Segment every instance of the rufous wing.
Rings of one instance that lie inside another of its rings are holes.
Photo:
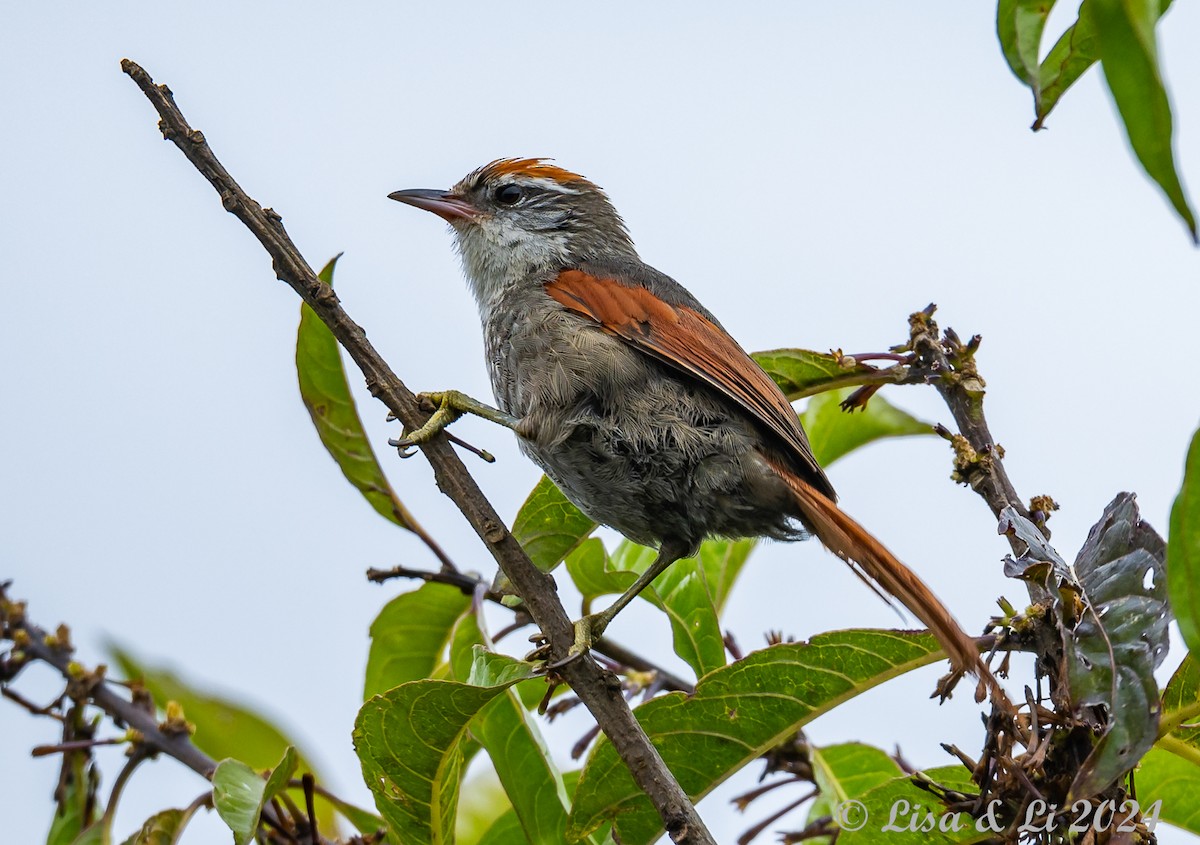
[[[617,279],[599,277],[577,269],[565,270],[545,285],[549,295],[569,310],[589,318],[608,331],[650,355],[706,383],[739,405],[784,442],[810,482],[833,500],[834,491],[817,462],[792,406],[771,378],[753,360],[730,335],[700,312],[686,306],[669,304],[642,285],[626,284]]]

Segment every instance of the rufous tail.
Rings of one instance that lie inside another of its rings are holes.
[[[776,465],[775,469],[794,492],[802,522],[829,550],[853,566],[885,592],[899,601],[927,626],[939,641],[955,669],[960,672],[968,672],[982,679],[991,676],[980,657],[975,641],[964,632],[949,611],[917,575],[898,559],[864,528],[839,508],[835,502],[784,468]]]

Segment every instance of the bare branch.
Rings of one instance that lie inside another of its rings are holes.
[[[165,139],[172,141],[218,192],[223,206],[246,225],[271,256],[276,276],[291,286],[324,322],[362,371],[369,390],[411,430],[425,421],[414,396],[370,345],[363,330],[347,316],[332,288],[322,283],[287,235],[278,214],[262,207],[245,193],[215,157],[201,132],[190,127],[166,86],[157,86],[141,67],[126,58],[121,66],[147,97],[160,116],[160,128]],[[587,656],[564,664],[560,674],[584,702],[658,812],[674,842],[715,843],[692,804],[634,718],[615,679]],[[438,488],[451,498],[483,541],[526,604],[531,615],[549,641],[552,661],[564,660],[574,640],[572,624],[556,594],[553,579],[535,567],[474,482],[444,436],[439,436],[421,447],[433,467]]]

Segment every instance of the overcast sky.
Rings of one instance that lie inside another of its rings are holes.
[[[0,235],[9,288],[1,346],[5,411],[0,417],[0,573],[43,626],[67,620],[89,666],[113,639],[205,686],[241,696],[278,719],[310,748],[335,790],[369,804],[350,742],[372,616],[399,586],[372,587],[361,576],[367,566],[436,565],[419,542],[380,519],[344,481],[321,447],[298,397],[292,359],[298,300],[273,277],[267,256],[174,147],[161,141],[151,107],[117,65],[127,55],[173,89],[184,112],[251,196],[276,209],[314,267],[343,250],[337,286],[347,309],[411,387],[489,395],[476,317],[443,223],[385,199],[396,188],[448,186],[473,167],[503,155],[549,155],[608,189],[646,260],[687,285],[746,347],[880,350],[905,339],[907,314],[936,301],[942,323],[985,338],[978,364],[989,385],[988,416],[1020,494],[1050,493],[1063,507],[1051,522],[1056,546],[1069,559],[1117,491],[1136,490],[1145,517],[1163,533],[1200,403],[1192,371],[1200,290],[1200,255],[1131,156],[1097,71],[1089,72],[1035,136],[1029,95],[1006,68],[994,37],[994,4],[778,4],[757,8],[685,3],[364,5],[265,2],[177,5],[13,4],[0,31],[0,149],[4,149]],[[969,629],[979,629],[1003,593],[1020,605],[1025,589],[1000,575],[1006,546],[981,499],[949,482],[950,451],[934,437],[877,443],[832,468],[843,505],[926,577]],[[762,548],[733,595],[725,623],[748,649],[771,627],[803,637],[839,627],[896,626],[895,616],[815,544]],[[940,709],[925,698],[939,671],[932,668],[867,695],[810,726],[817,744],[859,739],[902,751],[918,766],[949,763],[938,741],[979,748],[978,712],[965,695]],[[38,842],[48,826],[57,761],[27,757],[31,744],[55,740],[54,727],[0,701],[0,814],[11,842]],[[382,444],[395,431],[355,378],[355,391],[395,488],[462,567],[490,572],[492,564],[419,458],[399,463]],[[1180,2],[1160,25],[1161,53],[1172,88],[1182,174],[1200,192],[1200,10]],[[468,463],[502,514],[511,517],[538,476],[505,431],[468,419],[456,432],[499,456],[496,466]],[[122,839],[154,810],[188,803],[203,789],[199,778],[167,759],[133,781],[116,828]],[[740,818],[727,803],[758,776],[757,764],[700,806],[721,843],[765,813]],[[661,618],[637,609],[609,630],[621,642],[670,641]],[[887,396],[921,417],[950,422],[931,389],[900,388]],[[223,841],[218,819],[200,819],[184,842]],[[48,697],[52,680],[32,672],[18,687]],[[578,721],[550,737],[568,748],[584,727]],[[1075,4],[1062,4],[1048,42],[1070,21]],[[106,755],[106,794],[120,756]]]

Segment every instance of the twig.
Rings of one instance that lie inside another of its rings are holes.
[[[662,687],[691,694],[694,690],[693,685],[650,660],[607,638],[603,637],[593,644],[592,650],[634,670],[655,673]],[[475,576],[460,572],[434,572],[397,566],[387,570],[371,568],[366,573],[368,580],[377,583],[382,583],[393,578],[409,578],[452,586],[471,596],[486,582]],[[502,595],[489,589],[483,593],[487,600],[504,607]],[[509,632],[507,628],[496,635],[495,640]]]
[[[192,129],[178,108],[168,87],[156,85],[141,67],[126,58],[121,66],[156,108],[164,138],[173,142],[219,193],[223,206],[246,225],[271,256],[276,276],[293,288],[324,322],[362,371],[369,390],[411,430],[425,421],[414,396],[377,353],[361,328],[348,317],[331,287],[321,282],[287,235],[278,214],[263,208],[245,193],[216,158],[200,131]],[[563,664],[560,674],[583,701],[661,817],[665,828],[675,842],[716,844],[692,804],[642,730],[622,696],[619,686],[587,656]],[[474,482],[445,437],[437,437],[421,447],[433,469],[438,488],[453,501],[479,535],[549,641],[552,662],[565,659],[574,641],[573,626],[556,594],[553,578],[537,569]]]
[[[116,692],[115,685],[94,674],[86,697],[94,705],[103,711],[119,726],[125,726],[138,732],[138,747],[147,755],[162,753],[177,760],[209,781],[218,763],[194,745],[187,733],[164,730],[152,708],[148,709]],[[6,606],[11,606],[5,594],[5,584],[0,584],[0,632],[13,641],[26,660],[35,659],[54,667],[69,683],[80,682],[80,667],[72,662],[70,646],[63,643],[63,636],[52,637],[43,629],[27,620],[23,612],[14,617],[5,611]],[[271,812],[264,808],[264,816]]]
[[[1012,506],[1020,515],[1028,517],[1029,512],[1017,493],[1002,462],[1003,453],[992,437],[983,412],[984,383],[975,366],[974,355],[981,339],[977,336],[965,345],[951,329],[946,331],[944,340],[939,337],[937,324],[932,317],[936,306],[931,306],[910,316],[910,347],[919,360],[913,369],[923,369],[929,374],[929,379],[948,406],[966,446],[970,447],[974,459],[969,476],[962,478],[983,498],[997,518],[1005,506]],[[1024,552],[1023,544],[1014,537],[1009,537],[1016,553]],[[1050,535],[1043,526],[1043,534]]]

